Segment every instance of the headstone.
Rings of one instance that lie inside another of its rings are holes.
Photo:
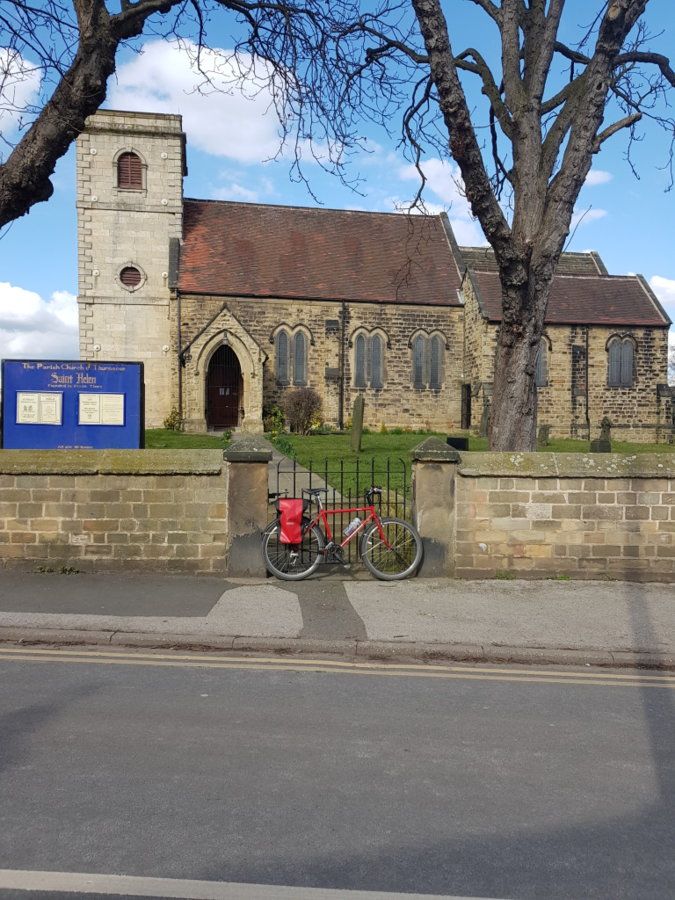
[[[601,427],[599,439],[591,441],[590,450],[593,453],[611,453],[611,429],[612,425],[610,420],[605,416],[601,421]]]
[[[488,437],[488,432],[490,413],[490,401],[485,395],[483,398],[483,408],[480,425],[480,437]]]
[[[361,449],[361,444],[363,427],[364,407],[364,398],[362,394],[359,394],[356,399],[353,405],[352,412],[351,447],[352,451],[359,453]]]
[[[537,443],[539,447],[545,447],[549,446],[550,442],[550,436],[551,426],[546,424],[539,425]]]

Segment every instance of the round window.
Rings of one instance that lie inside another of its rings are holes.
[[[142,280],[142,275],[139,269],[133,266],[125,266],[120,273],[120,281],[125,287],[133,289],[139,286]]]

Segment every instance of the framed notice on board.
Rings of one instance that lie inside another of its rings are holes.
[[[102,393],[80,393],[78,397],[78,425],[93,425],[124,426],[124,394]]]
[[[62,392],[17,392],[16,415],[16,424],[49,425],[62,425]]]

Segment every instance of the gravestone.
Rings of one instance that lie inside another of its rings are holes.
[[[363,427],[364,407],[364,398],[362,394],[359,394],[354,402],[352,410],[351,446],[353,452],[359,453],[361,449],[361,444]]]
[[[550,442],[550,437],[551,425],[543,424],[539,426],[538,432],[537,443],[539,447],[545,447],[549,446]]]
[[[605,416],[601,421],[601,427],[599,439],[590,442],[590,451],[593,453],[611,453],[611,429],[612,425],[610,420]]]

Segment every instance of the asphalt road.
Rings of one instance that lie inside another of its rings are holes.
[[[315,665],[296,661],[246,662],[217,657],[27,650],[0,652],[0,868],[0,897],[26,897],[16,879],[47,889],[32,896],[55,898],[56,876],[38,872],[137,876],[137,881],[111,882],[119,894],[142,896],[154,877],[235,884],[232,893],[202,893],[206,896],[249,898],[243,884],[291,886],[290,893],[262,889],[254,896],[304,899],[303,887],[494,898],[670,898],[675,895],[673,710],[675,678],[652,675],[456,667]],[[61,884],[65,890],[83,889],[80,874]],[[174,896],[202,896],[194,886]],[[152,896],[168,896],[168,882]]]

